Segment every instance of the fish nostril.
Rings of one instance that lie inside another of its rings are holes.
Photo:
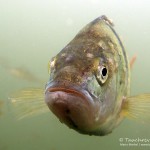
[[[68,55],[65,60],[67,62],[65,63],[70,63],[74,61],[75,59],[76,58],[72,55]]]
[[[66,109],[66,114],[70,114],[70,110],[68,109]]]

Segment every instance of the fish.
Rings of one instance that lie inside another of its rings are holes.
[[[45,80],[39,78],[35,75],[28,69],[24,67],[13,67],[9,64],[11,64],[6,58],[0,57],[0,66],[10,75],[18,79],[24,80],[30,82],[37,83],[41,85],[43,85],[45,81]]]
[[[50,59],[48,65],[49,79],[45,86],[45,89],[41,88],[37,90],[36,88],[19,90],[16,95],[10,97],[11,102],[21,109],[21,106],[26,105],[27,107],[22,111],[23,117],[29,116],[32,111],[36,114],[40,114],[42,109],[44,113],[50,111],[58,118],[60,122],[66,125],[70,128],[82,134],[100,136],[108,135],[126,118],[139,121],[143,123],[149,123],[150,119],[150,94],[146,93],[133,96],[130,93],[130,72],[136,57],[135,57],[129,62],[127,54],[122,42],[114,29],[114,23],[104,15],[103,15],[90,22],[78,32],[76,36],[55,56]],[[35,112],[33,107],[36,107]]]
[[[50,64],[50,78],[46,86],[45,95],[45,101],[49,108],[59,119],[63,123],[69,127],[83,134],[103,136],[112,132],[121,122],[125,117],[140,118],[150,119],[149,115],[150,109],[150,94],[143,94],[135,96],[130,96],[130,65],[125,49],[118,35],[113,27],[113,23],[104,15],[97,18],[88,24],[82,29],[79,32],[70,43],[62,49],[56,56],[51,59]],[[136,57],[133,57],[131,64],[132,65]]]
[[[20,67],[18,68],[11,68],[9,71],[10,74],[16,77],[27,81],[30,82],[41,83],[39,84],[43,83],[43,81],[35,77],[30,71],[25,68]]]

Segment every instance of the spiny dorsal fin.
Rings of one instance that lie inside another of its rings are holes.
[[[137,56],[135,55],[131,58],[130,63],[130,68],[132,69],[135,62],[137,58]]]

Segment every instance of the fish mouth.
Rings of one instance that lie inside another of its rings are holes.
[[[86,133],[92,130],[95,122],[95,115],[98,109],[97,105],[95,103],[88,92],[80,87],[76,86],[66,86],[68,87],[59,86],[54,84],[52,85],[48,85],[46,88],[45,97],[45,101],[51,111],[59,118],[60,122],[61,122],[65,124],[69,127],[76,130],[81,133]]]
[[[78,91],[74,89],[69,89],[61,87],[50,87],[52,88],[48,88],[48,92],[54,92],[61,91],[69,94],[69,93],[80,97],[83,98],[85,98],[85,96]]]

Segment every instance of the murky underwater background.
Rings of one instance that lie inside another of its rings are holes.
[[[99,16],[105,14],[114,21],[116,30],[119,34],[127,51],[129,58],[136,54],[137,55],[137,59],[132,70],[131,89],[131,95],[150,92],[150,2],[147,0],[95,0],[78,0],[74,1],[68,0],[10,0],[0,0],[0,60],[5,60],[4,63],[8,64],[12,67],[20,67],[29,69],[34,74],[46,81],[42,85],[15,78],[3,67],[0,64],[0,100],[4,103],[1,112],[3,113],[0,117],[0,150],[84,150],[103,150],[114,149],[118,150],[123,149],[144,149],[142,150],[150,149],[150,146],[120,146],[121,139],[125,140],[126,138],[133,139],[150,139],[150,124],[144,125],[132,120],[124,120],[120,126],[114,130],[112,134],[104,137],[98,137],[94,136],[82,135],[72,130],[60,123],[56,117],[51,112],[34,117],[25,119],[18,121],[14,118],[13,110],[8,100],[9,94],[20,89],[28,87],[44,87],[48,79],[47,64],[50,58],[59,52],[77,33],[81,28],[94,19]]]

